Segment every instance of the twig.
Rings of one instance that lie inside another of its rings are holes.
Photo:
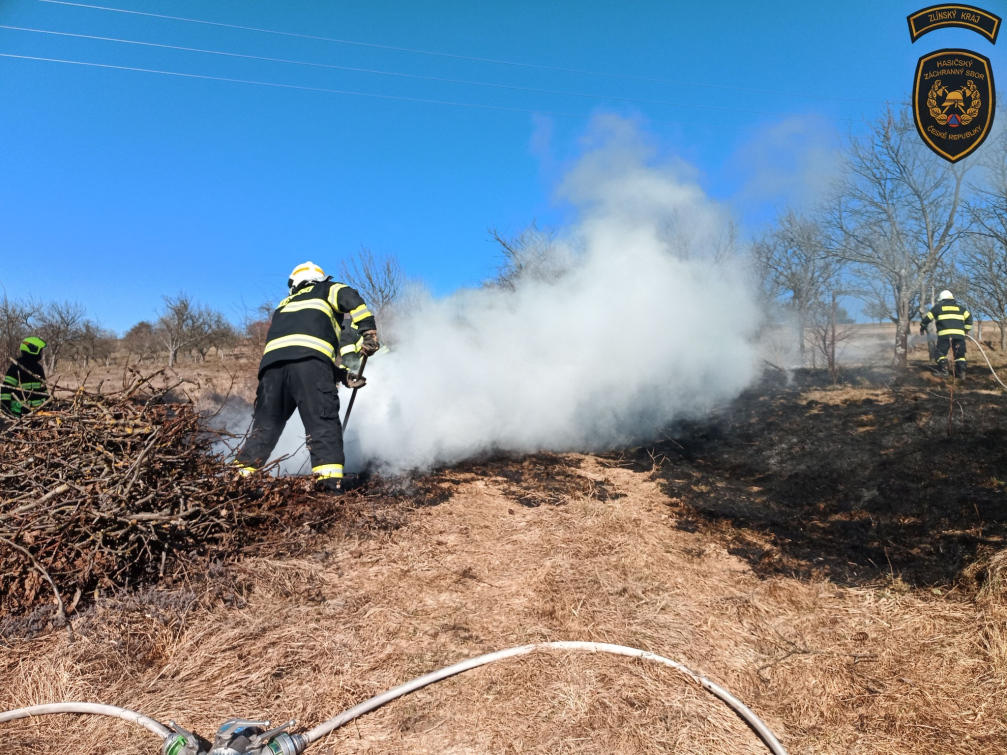
[[[4,537],[0,536],[0,540],[28,557],[35,568],[39,571],[52,587],[58,607],[58,615],[62,623],[68,623],[69,621],[63,600],[57,587],[55,582],[47,570],[43,567],[29,550],[11,541]]]

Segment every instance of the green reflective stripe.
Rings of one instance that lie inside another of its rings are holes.
[[[264,351],[264,355],[272,351],[287,347],[299,346],[316,350],[324,354],[331,360],[335,361],[335,349],[330,343],[322,339],[312,336],[304,334],[297,334],[280,337],[272,340],[267,343]]]
[[[339,464],[325,464],[312,467],[312,472],[320,478],[324,479],[331,478],[343,478],[343,465]]]
[[[17,385],[17,380],[14,376],[10,375],[5,375],[4,379],[4,383],[11,385]]]
[[[21,386],[23,389],[30,390],[40,390],[44,385],[40,382],[29,382],[27,383],[22,383]]]
[[[938,330],[937,334],[940,338],[940,336],[946,336],[953,335],[964,336],[966,332],[962,329],[945,329],[943,330]]]

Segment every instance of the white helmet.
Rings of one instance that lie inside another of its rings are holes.
[[[949,290],[944,289],[939,295],[938,300],[940,301],[951,300],[955,299],[953,293]]]
[[[297,266],[292,272],[288,280],[288,287],[291,293],[301,286],[305,283],[324,280],[326,276],[323,270],[317,265],[310,261],[308,261]]]

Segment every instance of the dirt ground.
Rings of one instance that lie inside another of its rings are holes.
[[[1004,400],[986,378],[974,377],[955,394],[918,367],[897,381],[887,371],[851,371],[837,389],[819,373],[776,374],[706,423],[673,427],[661,444],[605,456],[547,455],[469,463],[428,476],[384,528],[313,532],[284,554],[264,551],[229,564],[207,564],[198,577],[100,599],[75,618],[72,629],[0,639],[0,709],[63,699],[121,704],[207,734],[231,715],[298,720],[306,727],[403,681],[474,655],[525,643],[554,640],[594,640],[640,647],[681,661],[735,693],[769,724],[792,753],[983,753],[1007,750],[1007,608],[998,569],[1007,523],[1003,470]],[[332,735],[309,753],[766,753],[755,735],[716,699],[669,669],[625,659],[558,653],[537,655],[478,669],[397,701]],[[0,725],[9,751],[154,753],[156,740],[125,723],[63,718]],[[371,504],[360,496],[346,501],[348,515]]]

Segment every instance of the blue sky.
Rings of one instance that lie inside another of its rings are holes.
[[[553,196],[557,180],[577,154],[591,114],[602,112],[637,118],[664,155],[689,161],[709,194],[734,204],[750,231],[786,201],[805,202],[837,139],[876,114],[884,101],[906,98],[918,56],[937,48],[963,46],[990,56],[999,75],[1004,54],[975,33],[941,30],[910,43],[905,16],[926,3],[697,2],[374,2],[94,0],[95,5],[362,43],[349,44],[32,0],[5,0],[0,6],[0,25],[310,62],[326,68],[0,28],[0,53],[279,84],[286,88],[0,56],[0,280],[10,296],[76,299],[100,322],[119,331],[154,313],[162,296],[183,290],[237,318],[239,309],[279,295],[291,266],[307,258],[335,270],[341,256],[365,245],[379,253],[395,253],[408,272],[441,294],[479,281],[498,263],[486,227],[517,231],[533,219],[558,225],[570,212]],[[318,89],[353,91],[373,97],[323,92]],[[1005,16],[1005,2],[985,6]]]

